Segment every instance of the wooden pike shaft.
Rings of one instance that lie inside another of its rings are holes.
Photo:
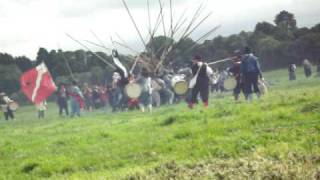
[[[165,26],[164,17],[163,11],[161,11],[162,27],[163,25],[164,36],[166,36],[166,30]],[[159,4],[161,9],[163,9],[163,4],[162,6],[161,0],[159,0]]]
[[[210,63],[207,64],[209,65],[214,65],[220,63],[234,60],[236,57],[230,57],[220,60],[215,61]]]
[[[128,15],[129,15],[132,22],[141,40],[144,46],[146,47],[146,44],[138,28],[136,23],[135,22],[133,17],[128,7],[126,2],[124,1],[126,0],[122,0],[123,3],[127,11]]]
[[[111,68],[115,69],[117,68],[102,57],[96,53],[90,50],[90,48],[89,48],[85,45],[76,39],[74,38],[70,35],[66,33],[66,34],[69,38],[77,43],[92,53],[94,54],[92,55],[94,55],[103,62],[111,67]]]
[[[94,36],[105,49],[109,49],[111,48],[107,48],[103,42],[97,35],[96,33],[91,30],[91,32]]]
[[[104,49],[110,51],[108,50],[113,50],[104,46],[93,42],[88,40],[85,40],[86,42],[93,45]]]

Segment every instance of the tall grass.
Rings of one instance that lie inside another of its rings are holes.
[[[230,94],[225,94],[223,98],[212,95],[209,109],[203,109],[200,105],[193,110],[187,109],[186,104],[182,104],[155,109],[153,114],[142,113],[137,111],[112,114],[100,111],[92,113],[86,113],[80,118],[59,118],[55,105],[51,104],[44,120],[37,120],[35,108],[31,106],[19,108],[16,121],[0,121],[0,179],[39,179],[43,178],[60,179],[117,179],[122,178],[141,179],[190,179],[191,177],[203,179],[236,178],[264,178],[307,179],[316,177],[320,161],[320,115],[319,111],[320,93],[319,78],[304,79],[299,70],[299,80],[295,82],[288,82],[285,69],[264,74],[270,85],[270,92],[261,99],[250,103],[234,103]]]

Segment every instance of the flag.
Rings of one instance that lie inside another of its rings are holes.
[[[38,104],[45,100],[57,89],[55,83],[54,83],[50,73],[44,63],[41,63],[41,64],[34,68],[22,74],[20,78],[20,84],[22,92],[26,95],[29,100],[35,104]]]
[[[120,62],[118,52],[115,50],[113,50],[112,53],[113,61],[116,65],[123,73],[125,78],[129,77],[128,76],[128,73],[124,65]]]

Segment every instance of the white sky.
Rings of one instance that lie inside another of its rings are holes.
[[[64,50],[73,50],[82,48],[64,34],[68,33],[80,40],[87,40],[98,42],[89,30],[93,30],[109,47],[112,47],[109,36],[113,36],[113,39],[118,40],[114,33],[117,33],[132,47],[140,51],[143,47],[138,35],[134,28],[126,11],[120,0],[0,0],[0,52],[6,52],[16,56],[25,55],[32,59],[35,58],[39,47],[44,47],[49,50],[56,49],[60,46]],[[286,10],[295,14],[299,27],[304,26],[310,27],[320,22],[320,0],[213,0],[207,0],[206,7],[202,15],[205,16],[205,13],[212,11],[213,15],[209,19],[203,26],[193,33],[192,37],[196,39],[211,28],[218,25],[222,25],[210,39],[217,35],[227,35],[240,32],[241,30],[252,31],[256,23],[263,21],[273,22],[275,15],[282,10]],[[127,0],[130,10],[146,40],[147,35],[148,19],[146,0]],[[174,18],[174,24],[187,6],[189,18],[199,5],[201,0],[172,0],[173,4]],[[150,0],[152,19],[154,25],[159,9],[158,0]],[[169,0],[162,0],[165,4],[165,19],[168,30],[170,24],[169,17]],[[120,48],[121,53],[128,53],[130,52]],[[92,46],[88,46],[94,50],[103,50]],[[157,32],[162,34],[162,28]]]

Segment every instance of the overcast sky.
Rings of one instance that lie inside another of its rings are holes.
[[[135,29],[121,1],[122,0],[0,0],[0,52],[6,52],[16,56],[20,56],[25,55],[32,59],[35,58],[39,47],[44,47],[49,50],[60,47],[64,50],[73,50],[82,48],[64,34],[68,33],[80,40],[87,40],[98,42],[90,31],[94,31],[105,43],[108,47],[112,47],[110,40],[110,35],[115,40],[121,41],[117,38],[116,33],[120,35],[126,42],[130,46],[138,50],[142,50],[143,46]],[[275,15],[282,10],[286,10],[295,14],[299,27],[305,26],[310,27],[320,22],[320,0],[221,0],[207,0],[205,8],[202,13],[202,17],[212,10],[212,16],[197,31],[192,34],[192,38],[196,39],[211,28],[218,25],[222,25],[210,38],[219,35],[227,35],[240,32],[241,30],[252,31],[256,23],[263,21],[273,22]],[[146,0],[127,0],[128,5],[135,20],[145,40],[147,39],[148,31],[148,13]],[[175,23],[186,7],[189,18],[194,13],[201,0],[172,0],[174,17],[173,23]],[[153,28],[159,9],[158,0],[150,0],[151,12],[151,21]],[[170,25],[169,0],[163,0],[165,8],[165,23],[168,31]],[[88,46],[94,50],[103,50],[92,46]],[[163,30],[160,28],[157,34],[163,34]],[[130,53],[122,48],[118,47],[124,53]]]

